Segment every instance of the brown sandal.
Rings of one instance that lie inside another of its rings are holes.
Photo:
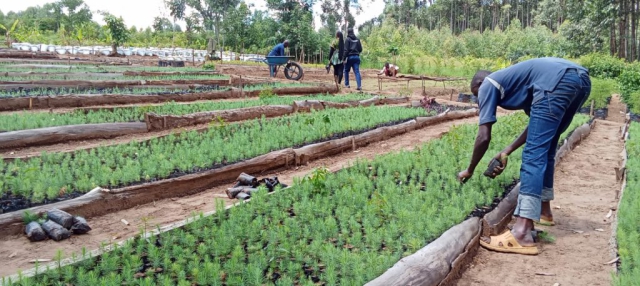
[[[493,236],[489,238],[492,240],[488,243],[480,239],[480,244],[487,249],[499,252],[509,253],[513,253],[527,255],[537,255],[539,252],[537,246],[521,246],[512,234],[509,230],[497,236]]]

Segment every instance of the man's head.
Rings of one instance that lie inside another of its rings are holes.
[[[354,33],[354,29],[352,28],[348,28],[347,33],[348,31],[348,35],[356,35]]]
[[[285,46],[283,47],[288,47],[289,45],[289,41],[288,40],[284,40],[283,45]]]
[[[473,95],[478,96],[478,91],[481,85],[486,77],[491,74],[491,72],[486,70],[479,70],[473,77],[470,85],[471,91]]]
[[[385,68],[389,68],[389,64],[387,61],[384,66]]]

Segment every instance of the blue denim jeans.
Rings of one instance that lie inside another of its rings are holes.
[[[540,217],[541,201],[549,201],[553,199],[553,187],[555,156],[560,136],[569,126],[574,116],[587,99],[591,90],[591,83],[587,73],[578,73],[574,68],[566,72],[554,91],[534,90],[527,136],[525,147],[523,151],[520,177],[521,183],[518,202],[514,215],[538,221]]]
[[[345,86],[349,87],[349,73],[352,67],[353,69],[355,74],[355,78],[357,83],[357,88],[360,89],[361,87],[361,77],[359,68],[360,62],[360,57],[358,56],[349,56],[345,65],[344,77],[345,81]]]

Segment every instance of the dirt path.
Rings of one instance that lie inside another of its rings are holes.
[[[101,242],[120,241],[129,237],[136,235],[146,219],[148,229],[160,225],[165,225],[182,220],[194,213],[205,212],[215,210],[215,199],[223,199],[227,206],[238,201],[226,199],[225,190],[233,185],[226,184],[192,196],[167,199],[139,206],[134,208],[103,216],[90,219],[89,222],[93,229],[88,235],[74,236],[70,239],[62,242],[54,242],[50,240],[37,243],[30,243],[23,235],[8,237],[0,241],[0,276],[15,274],[19,269],[27,269],[34,266],[27,261],[34,259],[50,259],[55,256],[58,250],[62,250],[66,256],[70,256],[72,252],[80,252],[83,246],[90,250],[99,248]],[[294,177],[302,177],[315,168],[323,166],[335,171],[348,166],[357,159],[371,159],[380,154],[404,150],[409,150],[423,143],[439,137],[455,125],[478,122],[476,117],[443,123],[411,132],[361,148],[356,151],[314,161],[307,165],[288,170],[266,174],[259,177],[277,175],[281,182],[292,185]],[[125,226],[120,220],[125,218],[131,225]]]
[[[494,253],[481,248],[470,267],[458,282],[458,285],[552,285],[556,283],[562,285],[610,285],[612,266],[604,264],[611,260],[610,243],[612,219],[605,218],[610,209],[616,206],[615,192],[621,188],[616,179],[614,168],[618,166],[624,143],[617,138],[621,124],[607,121],[597,121],[595,128],[586,140],[574,149],[556,168],[555,183],[555,199],[552,205],[557,226],[549,227],[537,226],[557,239],[554,243],[545,243],[541,245],[541,253],[537,256],[529,256]],[[535,273],[544,273],[550,275],[541,275]]]
[[[608,106],[608,113],[607,120],[620,123],[624,123],[626,118],[627,106],[622,102],[619,94],[613,94],[610,102]]]

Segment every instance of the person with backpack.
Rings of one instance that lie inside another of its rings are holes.
[[[345,62],[345,69],[344,73],[345,81],[345,86],[350,89],[349,82],[349,73],[352,68],[354,72],[357,85],[357,90],[360,91],[362,90],[360,70],[359,71],[359,66],[361,62],[360,57],[362,50],[362,45],[360,41],[356,36],[354,32],[353,28],[348,28],[348,35],[344,45],[345,49],[343,58],[343,62]]]
[[[332,65],[334,69],[334,79],[339,86],[342,81],[344,69],[344,65],[342,59],[343,54],[344,56],[344,40],[342,31],[336,31],[336,39],[331,43],[329,56],[330,62],[326,67],[328,74]]]

